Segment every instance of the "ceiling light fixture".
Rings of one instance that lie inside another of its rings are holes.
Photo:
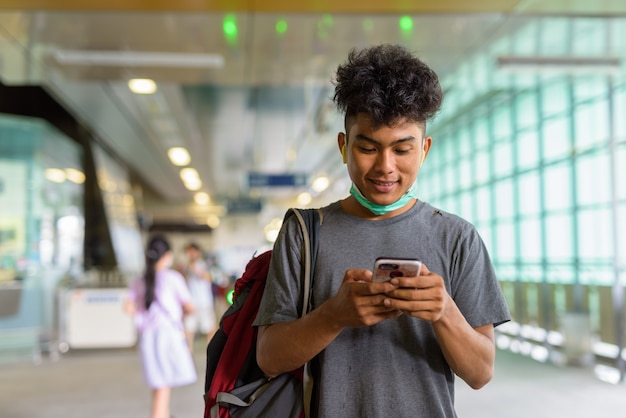
[[[282,219],[278,218],[273,218],[264,228],[264,234],[267,241],[271,243],[275,242],[277,238],[280,229],[282,225]]]
[[[136,94],[152,94],[156,92],[157,88],[156,84],[153,80],[149,79],[132,79],[128,81],[128,86],[131,91]]]
[[[320,193],[328,188],[330,184],[330,181],[328,177],[324,176],[320,176],[314,179],[311,187],[315,192]]]
[[[66,179],[66,174],[64,170],[56,168],[46,168],[44,174],[46,179],[52,182],[57,183],[63,183]]]
[[[503,71],[518,72],[553,73],[576,74],[618,74],[621,70],[621,62],[620,58],[614,57],[593,57],[559,56],[500,56],[497,59],[498,68]]]
[[[190,157],[189,153],[186,148],[182,147],[173,147],[168,150],[168,156],[173,165],[180,166],[187,166],[190,162]]]
[[[203,206],[207,205],[210,201],[210,197],[208,193],[204,192],[196,192],[194,196],[194,200],[196,204]]]
[[[195,191],[199,190],[202,186],[202,182],[197,171],[193,168],[187,167],[180,170],[180,176],[182,180],[184,185],[188,190]]]
[[[209,227],[213,229],[217,228],[220,224],[220,219],[217,215],[213,214],[212,214],[208,216],[206,222]]]
[[[176,53],[156,52],[134,51],[109,51],[87,50],[58,50],[52,53],[52,58],[58,63],[62,65],[92,66],[147,67],[223,68],[224,64],[224,57],[219,54],[193,53]]]
[[[196,191],[202,188],[202,182],[199,178],[195,178],[193,179],[189,179],[183,180],[184,185],[188,190],[192,191]]]
[[[305,206],[311,203],[312,199],[312,197],[310,193],[306,192],[301,192],[297,197],[297,199],[296,199],[299,205]]]
[[[186,180],[191,180],[199,178],[199,175],[196,169],[189,167],[180,170],[180,175],[181,179]]]
[[[70,181],[77,184],[83,184],[85,181],[85,175],[82,171],[72,168],[66,168],[65,171],[66,178]]]

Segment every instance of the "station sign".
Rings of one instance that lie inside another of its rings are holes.
[[[226,205],[228,214],[253,214],[261,212],[262,206],[261,200],[257,199],[232,199],[228,200]]]
[[[303,173],[285,173],[273,174],[254,172],[250,172],[248,175],[249,188],[276,187],[303,187],[307,185],[307,175]]]

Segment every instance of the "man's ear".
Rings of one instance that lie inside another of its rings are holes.
[[[342,156],[342,160],[345,165],[347,163],[346,148],[346,138],[344,133],[341,131],[338,135],[338,145]]]
[[[432,144],[432,137],[428,136],[429,137],[424,137],[423,143],[422,156],[420,164],[420,168],[422,166],[428,154]]]

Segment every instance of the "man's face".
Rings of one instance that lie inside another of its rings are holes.
[[[417,178],[421,163],[428,151],[432,141],[430,137],[424,138],[423,124],[404,119],[400,119],[391,127],[383,125],[374,129],[367,114],[359,113],[351,126],[347,135],[339,134],[338,143],[340,148],[345,145],[346,161],[350,178],[367,200],[380,205],[386,205],[394,203],[410,188]]]

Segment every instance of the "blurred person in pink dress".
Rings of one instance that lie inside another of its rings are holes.
[[[170,418],[170,404],[171,388],[193,383],[198,379],[192,357],[185,340],[183,318],[194,311],[190,293],[183,276],[178,272],[171,269],[174,257],[167,240],[161,236],[150,238],[146,251],[146,269],[144,275],[131,283],[129,287],[129,297],[125,305],[126,312],[133,316],[139,335],[139,349],[145,381],[152,390],[152,418]]]

